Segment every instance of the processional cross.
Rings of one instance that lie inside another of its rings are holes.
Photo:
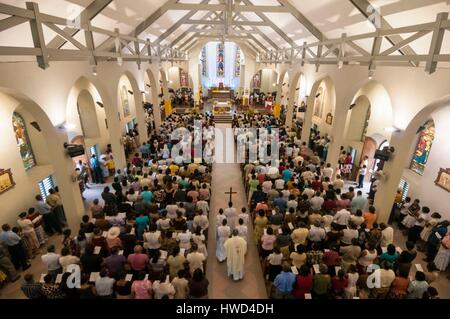
[[[225,192],[225,194],[230,196],[229,202],[232,202],[232,196],[235,194],[237,194],[237,192],[233,192],[232,186],[231,188],[230,186],[230,190],[229,192]]]

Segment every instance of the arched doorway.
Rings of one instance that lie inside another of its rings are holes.
[[[134,76],[129,72],[125,72],[119,80],[117,96],[118,96],[119,113],[121,114],[121,125],[123,129],[123,135],[134,131],[138,133],[137,144],[140,144],[141,139],[146,141],[148,137],[145,120],[145,113],[143,105],[143,100],[140,88]]]
[[[303,123],[302,134],[302,142],[308,143],[311,149],[315,150],[317,143],[314,143],[315,140],[320,140],[324,141],[325,145],[329,145],[326,141],[330,139],[334,122],[334,118],[336,106],[336,93],[335,86],[332,80],[329,76],[326,76],[316,81],[312,87],[310,94],[307,98],[305,118]],[[322,147],[323,153],[318,155],[324,159],[327,157],[328,151],[327,147]]]
[[[379,83],[375,81],[369,81],[361,87],[355,95],[347,113],[344,132],[344,151],[350,153],[353,159],[351,180],[356,181],[358,177],[359,171],[363,164],[367,166],[365,182],[369,182],[374,173],[379,169],[377,165],[383,165],[383,163],[375,159],[375,153],[383,142],[390,140],[391,134],[387,129],[392,127],[393,119],[391,101],[389,95],[384,87]]]

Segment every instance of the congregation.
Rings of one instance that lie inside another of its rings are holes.
[[[398,214],[397,220],[407,236],[406,247],[404,251],[394,243],[394,226],[377,222],[377,211],[361,190],[355,191],[355,187],[345,187],[346,183],[334,169],[304,144],[299,145],[293,136],[282,132],[280,136],[280,159],[276,167],[250,162],[242,166],[249,202],[254,218],[254,239],[260,251],[261,260],[271,294],[276,298],[343,298],[408,299],[436,298],[439,292],[432,286],[441,271],[446,271],[449,261],[450,237],[448,233],[449,221],[441,219],[441,215],[419,205],[419,199],[412,202],[410,198],[402,199],[399,191],[393,211]],[[238,134],[252,134],[248,128],[271,128],[278,127],[276,119],[268,115],[252,118],[242,115],[234,119],[235,127],[241,128]],[[423,269],[416,260],[417,250],[426,251],[427,269]],[[247,156],[253,151],[249,146]],[[373,284],[376,279],[380,285]]]

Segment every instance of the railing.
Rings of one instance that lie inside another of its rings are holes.
[[[441,50],[445,33],[450,27],[450,22],[447,11],[438,14],[435,22],[416,25],[392,29],[378,29],[374,32],[351,36],[343,34],[341,38],[317,42],[309,44],[305,42],[302,46],[279,50],[262,52],[257,55],[257,62],[270,64],[289,63],[291,64],[298,63],[302,65],[307,64],[311,64],[316,65],[317,69],[322,65],[336,65],[340,68],[344,65],[368,65],[370,71],[374,71],[377,65],[410,66],[412,62],[418,65],[425,63],[425,71],[431,74],[435,72],[439,62],[450,62],[450,54],[441,54]],[[428,54],[413,54],[415,55],[394,54],[408,45],[426,36],[432,33]],[[412,34],[402,41],[381,52],[381,46],[383,39],[393,35]],[[372,41],[372,51],[368,52],[356,43],[354,43],[359,40],[368,40]],[[349,54],[347,49],[351,49],[353,53]]]
[[[0,3],[0,13],[10,16],[0,20],[0,32],[4,32],[18,25],[29,22],[30,26],[30,33],[35,47],[20,47],[0,46],[0,56],[35,56],[40,67],[44,69],[48,68],[50,61],[89,61],[92,66],[96,66],[99,61],[107,61],[116,60],[119,64],[123,61],[134,61],[139,64],[144,61],[152,62],[169,61],[186,61],[188,57],[187,52],[166,46],[154,45],[148,40],[119,33],[118,29],[112,31],[95,27],[91,25],[90,21],[71,20],[41,13],[37,3],[27,2],[26,9]],[[44,24],[66,41],[72,44],[77,49],[67,49],[51,46],[44,37],[43,28]],[[94,33],[110,36],[108,40],[96,48],[93,38]],[[84,32],[85,45],[76,40],[73,35],[79,32]],[[115,51],[107,51],[108,44],[115,43]]]

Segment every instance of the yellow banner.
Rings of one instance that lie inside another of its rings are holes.
[[[281,111],[281,107],[279,103],[274,103],[273,110],[273,115],[277,118],[281,117],[280,116]]]
[[[170,100],[165,100],[165,105],[164,103],[165,108],[165,112],[166,116],[171,115],[173,111],[172,107],[171,102]]]

